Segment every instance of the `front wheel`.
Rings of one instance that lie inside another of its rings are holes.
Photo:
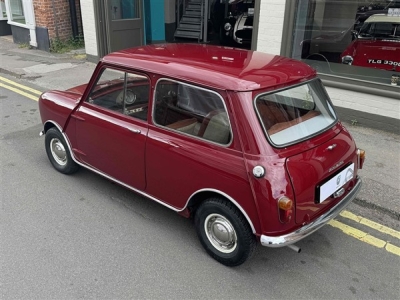
[[[74,173],[79,169],[79,165],[78,165],[73,161],[68,147],[63,136],[55,127],[49,129],[46,133],[45,138],[45,147],[47,155],[51,163],[56,170],[64,174],[70,174]]]
[[[219,262],[227,266],[237,266],[245,262],[253,253],[257,244],[256,239],[247,221],[238,209],[231,203],[219,198],[214,198],[206,201],[198,208],[195,214],[195,224],[198,236],[203,246],[210,256],[211,256]]]

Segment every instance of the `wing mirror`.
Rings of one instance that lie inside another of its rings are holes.
[[[352,39],[354,40],[357,39],[358,35],[358,31],[354,30],[351,30]]]

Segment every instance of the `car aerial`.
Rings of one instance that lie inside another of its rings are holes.
[[[220,263],[230,266],[240,265],[252,254],[258,242],[267,247],[288,247],[300,251],[294,244],[320,228],[346,207],[359,192],[362,182],[357,173],[365,160],[365,152],[357,147],[351,136],[338,119],[328,95],[313,69],[300,61],[254,51],[217,46],[193,44],[159,44],[128,49],[106,55],[98,64],[89,83],[64,91],[47,91],[40,96],[39,103],[46,153],[53,167],[61,173],[72,174],[82,166],[175,211],[184,216],[193,218],[198,237],[206,251]]]
[[[381,69],[400,72],[400,17],[381,14],[376,14],[369,17],[364,23],[359,32],[354,32],[355,38],[353,41],[344,51],[341,55],[341,59],[342,63],[350,65]]]

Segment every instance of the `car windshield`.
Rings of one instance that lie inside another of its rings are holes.
[[[386,39],[395,39],[400,40],[400,24],[387,22],[366,22],[366,24],[365,22],[360,30],[359,35],[359,36],[368,38],[369,37],[373,38]]]
[[[273,93],[267,93],[258,95],[255,100],[255,106],[259,119],[267,137],[274,146],[281,147],[295,143],[315,135],[325,130],[333,125],[337,119],[329,98],[322,84],[319,80],[314,80],[305,84],[293,87]]]

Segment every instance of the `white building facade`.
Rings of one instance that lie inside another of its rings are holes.
[[[400,65],[394,66],[392,70],[383,69],[381,65],[356,66],[343,64],[341,60],[341,54],[352,42],[354,29],[359,30],[368,17],[374,13],[387,14],[400,7],[400,0],[374,0],[370,1],[357,0],[254,0],[254,18],[252,43],[251,48],[255,50],[285,56],[304,61],[316,69],[337,109],[340,118],[345,121],[364,126],[387,130],[400,133],[400,80],[396,85],[392,84],[392,79],[400,76]],[[86,50],[89,58],[94,61],[106,53],[101,51],[101,37],[107,34],[107,30],[102,30],[99,20],[99,10],[94,0],[81,1],[81,8]],[[394,27],[387,49],[399,52],[398,60],[400,64],[400,24],[396,32],[397,18],[394,23],[389,25]],[[172,8],[176,7],[176,1],[168,0],[153,0],[162,3],[156,7],[165,11],[166,19]],[[380,52],[372,53],[373,61],[379,61]],[[226,0],[215,0],[222,3]]]

